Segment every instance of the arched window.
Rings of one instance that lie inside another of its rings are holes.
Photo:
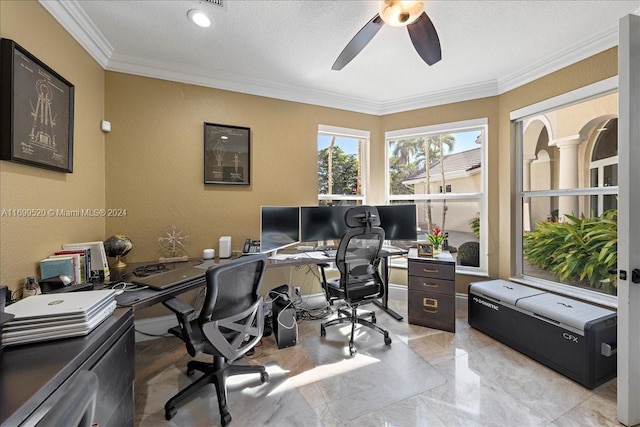
[[[606,122],[601,128],[596,130],[599,133],[595,142],[591,157],[590,170],[590,187],[601,187],[618,186],[618,119],[614,118]],[[611,209],[617,209],[617,195],[606,195],[601,194],[590,196],[591,216],[599,216],[605,211]]]

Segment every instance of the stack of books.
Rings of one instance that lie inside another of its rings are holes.
[[[103,242],[99,241],[95,242],[74,243],[62,245],[62,249],[57,251],[52,255],[40,261],[40,279],[43,280],[55,277],[66,276],[70,278],[72,282],[77,284],[98,281],[108,280],[110,275],[109,267],[104,248]]]
[[[6,307],[5,312],[11,314],[15,317],[4,325],[2,333],[2,343],[7,346],[71,337],[87,335],[96,327],[106,319],[112,315],[116,307],[115,290],[96,290],[92,291],[36,295],[23,299]]]

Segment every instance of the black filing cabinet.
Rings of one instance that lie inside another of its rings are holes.
[[[5,348],[2,362],[0,366],[0,426],[34,425],[54,406],[59,402],[73,384],[73,380],[81,370],[91,371],[97,374],[99,386],[93,424],[102,427],[133,427],[135,423],[134,392],[135,342],[132,311],[128,308],[117,308],[114,313],[86,336],[62,339]]]
[[[410,254],[408,261],[408,322],[414,324],[451,332],[455,332],[455,263],[451,255],[447,251],[432,258],[415,257]]]

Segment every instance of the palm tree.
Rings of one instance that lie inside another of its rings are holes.
[[[394,146],[392,154],[394,157],[398,158],[398,165],[406,165],[410,164],[412,159],[415,158],[419,161],[420,157],[423,138],[412,138],[399,140],[394,142]]]
[[[332,136],[328,151],[328,194],[333,194],[333,157],[335,141],[335,136]]]
[[[455,143],[455,137],[450,134],[436,134],[431,135],[427,138],[428,150],[424,151],[429,154],[427,159],[438,158],[440,168],[442,192],[446,194],[446,184],[444,167],[445,151],[445,145],[448,153],[453,150]],[[426,204],[426,219],[429,230],[433,229],[432,216],[432,205],[429,199]],[[426,168],[426,178],[425,182],[426,188],[426,194],[431,194],[431,184],[430,173],[431,165],[429,161]],[[440,227],[444,234],[445,226],[446,213],[448,209],[445,198],[443,204]]]

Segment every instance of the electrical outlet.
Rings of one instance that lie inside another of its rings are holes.
[[[301,288],[297,286],[295,287],[294,288],[294,294],[298,296],[301,296]]]

